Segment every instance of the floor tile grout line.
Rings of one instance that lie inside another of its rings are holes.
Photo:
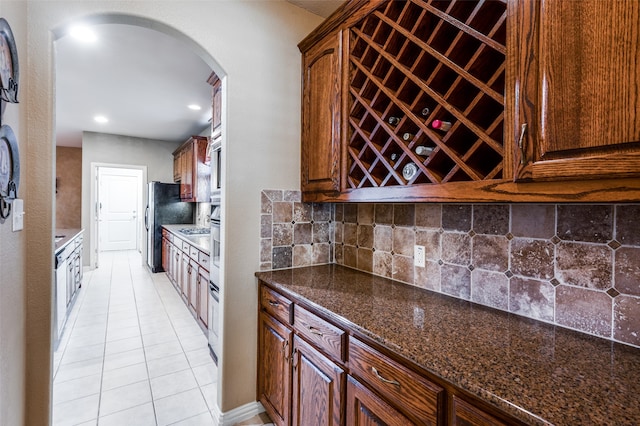
[[[99,423],[101,406],[102,404],[103,389],[106,355],[107,337],[109,326],[109,309],[111,302],[111,294],[113,290],[113,273],[114,263],[113,258],[110,259],[111,263],[109,273],[109,294],[107,302],[107,315],[105,327],[104,343],[103,354],[103,359],[100,380],[100,393],[96,415],[96,425],[100,424]]]
[[[159,301],[158,311],[169,321],[167,325],[173,333],[181,350],[175,355],[182,355],[186,360],[186,368],[179,371],[162,374],[156,378],[184,371],[190,371],[195,381],[193,388],[170,394],[157,399],[169,398],[184,392],[193,392],[196,388],[207,409],[197,414],[189,413],[189,417],[176,421],[177,423],[200,416],[207,412],[213,416],[203,387],[216,384],[215,379],[212,383],[201,384],[195,373],[194,368],[201,367],[206,368],[206,363],[195,366],[189,358],[183,340],[194,339],[200,335],[199,333],[191,335],[186,319],[190,317],[198,328],[197,320],[183,312],[186,308],[172,283],[153,275],[144,265],[134,267],[134,259],[133,252],[120,252],[111,257],[103,256],[111,262],[104,262],[101,273],[94,271],[84,288],[81,299],[77,299],[76,307],[72,326],[67,335],[68,339],[64,343],[64,349],[60,356],[56,372],[60,369],[70,348],[68,345],[74,335],[74,331],[78,331],[79,321],[85,318],[84,309],[94,303],[102,309],[101,299],[106,299],[106,313],[103,340],[95,344],[103,344],[101,365],[100,374],[99,393],[81,397],[97,396],[98,404],[95,423],[99,423],[101,418],[147,404],[146,402],[101,416],[100,412],[103,402],[105,370],[107,363],[107,337],[113,324],[116,328],[110,331],[121,329],[114,323],[120,320],[113,319],[128,310],[123,308],[111,313],[111,308],[121,303],[124,305],[133,302],[131,307],[136,311],[134,316],[139,338],[142,346],[131,350],[142,349],[151,401],[155,422],[158,426],[158,414],[150,375],[147,348],[142,330],[141,313],[142,306],[145,314],[154,315],[156,305]],[[127,265],[127,271],[116,271],[120,264]],[[123,285],[116,282],[117,278],[122,278]],[[123,366],[108,371],[114,371],[128,366]],[[123,351],[108,355],[109,356],[127,352]],[[178,324],[182,331],[178,334]],[[103,270],[109,265],[108,272]],[[190,351],[199,351],[199,347]],[[119,389],[120,386],[108,390]],[[141,380],[134,383],[145,382]]]
[[[149,366],[147,358],[146,348],[144,342],[144,338],[142,334],[142,329],[140,321],[140,317],[138,307],[138,300],[136,296],[136,291],[134,281],[133,272],[131,266],[131,257],[127,256],[132,293],[135,309],[138,328],[140,331],[140,337],[142,344],[142,350],[146,369],[147,373],[147,381],[149,389],[151,400],[152,407],[154,415],[154,421],[157,426],[158,424],[158,416],[156,411],[156,407],[153,396],[153,389],[151,385],[151,379],[149,370]],[[143,269],[146,265],[142,265]]]

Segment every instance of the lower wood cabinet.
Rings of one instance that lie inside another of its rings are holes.
[[[347,424],[353,426],[367,426],[378,425],[401,426],[412,424],[411,420],[406,417],[387,402],[351,376],[348,376],[346,409],[347,417]]]
[[[204,328],[208,328],[208,320],[209,298],[209,271],[200,266],[198,269],[198,279],[197,290],[198,294],[197,317],[198,320]]]
[[[437,378],[431,377],[418,367],[363,337],[354,328],[312,308],[282,294],[260,281],[259,290],[258,399],[277,426],[322,426],[424,425],[499,426],[524,424],[482,401],[475,403],[475,399],[456,387]]]
[[[339,426],[344,424],[343,400],[345,396],[345,385],[346,373],[342,368],[296,335],[294,339],[293,362],[293,389],[291,401],[292,405],[292,419],[291,424],[297,426],[321,425],[326,426]]]
[[[451,425],[462,426],[509,426],[511,423],[500,420],[487,412],[472,404],[454,395],[451,397],[452,413],[452,419],[450,423]]]
[[[293,331],[267,313],[259,312],[259,362],[258,369],[260,373],[258,379],[258,398],[276,426],[290,425],[291,393],[291,379],[292,375],[291,362],[292,339]]]
[[[403,412],[412,420],[411,424],[422,425],[436,425],[443,424],[445,395],[444,389],[397,362],[384,355],[358,339],[351,337],[349,341],[349,360],[350,374],[358,377],[364,382]]]
[[[203,330],[208,329],[209,287],[209,255],[187,242],[175,236],[169,231],[163,228],[162,257],[162,264],[167,276]]]

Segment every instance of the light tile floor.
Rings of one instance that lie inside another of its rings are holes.
[[[134,251],[100,253],[100,268],[85,272],[83,285],[71,313],[61,342],[54,354],[53,409],[53,426],[87,425],[150,426],[179,425],[213,425],[211,410],[215,402],[217,390],[217,369],[209,354],[207,339],[164,273],[152,274],[142,263],[140,254]]]

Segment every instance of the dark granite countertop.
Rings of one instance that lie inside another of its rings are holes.
[[[436,375],[530,424],[581,425],[640,425],[640,349],[635,348],[421,289],[341,266],[333,264],[256,273],[257,277],[292,297],[297,298],[353,326],[364,334]]]

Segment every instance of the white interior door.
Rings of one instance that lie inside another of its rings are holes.
[[[140,218],[142,170],[100,167],[98,171],[98,209],[99,247],[101,251],[114,250],[130,250],[137,249],[140,231],[138,226]]]

